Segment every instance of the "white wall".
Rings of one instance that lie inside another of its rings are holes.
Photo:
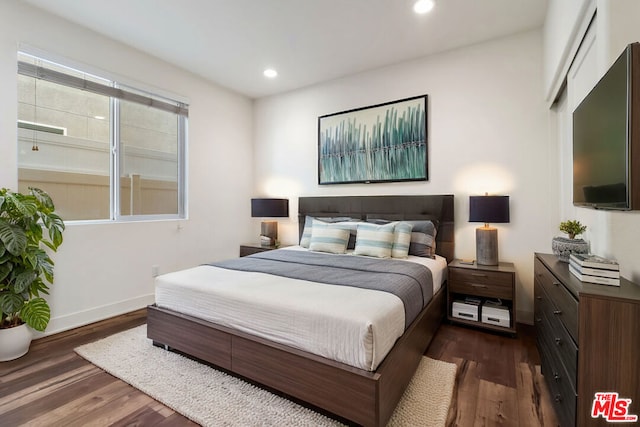
[[[511,223],[496,225],[499,230],[500,260],[515,262],[517,271],[518,321],[531,323],[533,307],[533,251],[550,252],[558,200],[548,196],[558,169],[549,135],[549,115],[543,97],[542,54],[542,32],[534,31],[368,72],[285,94],[261,99],[254,103],[254,183],[257,194],[289,197],[292,202],[291,211],[297,212],[297,196],[329,195],[420,194],[456,194],[456,257],[475,258],[475,224],[468,222],[468,195],[503,194],[511,196]],[[429,95],[428,114],[429,182],[318,186],[317,181],[317,116],[423,94]],[[285,244],[297,241],[297,228],[293,214],[290,221],[280,221],[280,237]]]
[[[543,49],[544,91],[545,97],[550,104],[554,101],[563,83],[572,59],[575,55],[580,45],[581,37],[585,33],[596,8],[596,0],[548,0],[543,36]]]
[[[559,196],[560,215],[555,223],[568,219],[579,219],[587,228],[584,238],[589,241],[592,253],[615,259],[621,264],[621,275],[635,282],[640,282],[640,266],[637,261],[640,253],[640,211],[621,212],[615,211],[599,211],[587,208],[577,208],[572,205],[572,145],[571,114],[579,103],[620,54],[628,43],[640,41],[640,26],[638,25],[640,13],[640,3],[636,0],[596,0],[597,10],[595,20],[587,33],[575,34],[576,40],[566,42],[570,44],[580,43],[580,48],[574,57],[565,58],[572,66],[568,68],[565,104],[558,112],[557,118],[561,131],[556,135],[561,178],[557,185],[561,190]],[[568,17],[555,16],[555,20],[566,21]],[[586,16],[584,21],[590,21],[590,17]],[[564,49],[561,44],[555,49]],[[545,32],[549,31],[549,27],[545,26]]]
[[[250,218],[250,199],[252,191],[252,100],[221,88],[145,54],[17,1],[1,1],[0,7],[0,186],[16,189],[17,183],[17,91],[16,54],[19,44],[25,44],[57,56],[66,58],[156,89],[162,93],[176,94],[187,99],[190,104],[188,155],[189,219],[184,221],[167,221],[113,224],[68,224],[63,245],[54,256],[56,278],[49,298],[52,308],[52,320],[47,330],[48,334],[78,326],[145,306],[153,301],[152,265],[158,265],[161,273],[220,259],[237,256],[240,243],[251,239],[253,223]]]

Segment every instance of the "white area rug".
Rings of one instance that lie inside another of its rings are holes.
[[[204,426],[338,426],[342,424],[297,404],[229,375],[179,355],[153,346],[151,340],[146,338],[146,325],[144,325],[74,349],[78,354],[104,370],[128,383],[190,419]],[[416,373],[389,422],[388,426],[445,426],[456,374],[456,365],[423,357]]]

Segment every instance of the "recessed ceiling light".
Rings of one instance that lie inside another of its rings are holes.
[[[265,77],[269,78],[273,78],[277,77],[278,74],[276,70],[275,69],[267,68],[269,69],[265,69],[263,73]]]
[[[419,14],[423,14],[427,13],[431,11],[435,5],[435,1],[433,0],[417,0],[414,4],[413,9],[415,13]]]

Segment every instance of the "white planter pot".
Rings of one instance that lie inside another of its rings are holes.
[[[562,237],[554,237],[552,240],[552,250],[554,254],[558,257],[560,261],[569,263],[569,258],[571,253],[578,254],[589,254],[589,244],[582,239],[570,239]]]
[[[31,329],[25,324],[16,327],[5,329],[0,329],[0,362],[12,360],[16,359],[24,355],[28,352],[31,341],[33,337]]]

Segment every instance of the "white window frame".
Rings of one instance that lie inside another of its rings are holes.
[[[84,220],[65,220],[66,223],[93,223],[171,220],[180,220],[188,218],[187,205],[187,158],[188,133],[188,103],[153,93],[144,89],[139,89],[136,85],[120,83],[114,79],[100,76],[94,72],[89,73],[68,65],[59,60],[51,60],[41,53],[31,53],[27,50],[20,50],[18,55],[26,55],[45,62],[74,71],[93,76],[110,82],[110,87],[86,80],[82,82],[77,78],[73,78],[74,82],[65,86],[79,88],[109,96],[110,102],[110,163],[109,167],[110,197],[109,203],[110,209],[109,218]],[[150,215],[132,214],[123,215],[120,211],[120,142],[119,105],[121,99],[176,113],[178,121],[177,152],[177,212],[169,214],[154,214]],[[18,61],[18,73],[37,78],[43,78],[61,85],[66,85],[55,78],[42,73],[43,68]]]

